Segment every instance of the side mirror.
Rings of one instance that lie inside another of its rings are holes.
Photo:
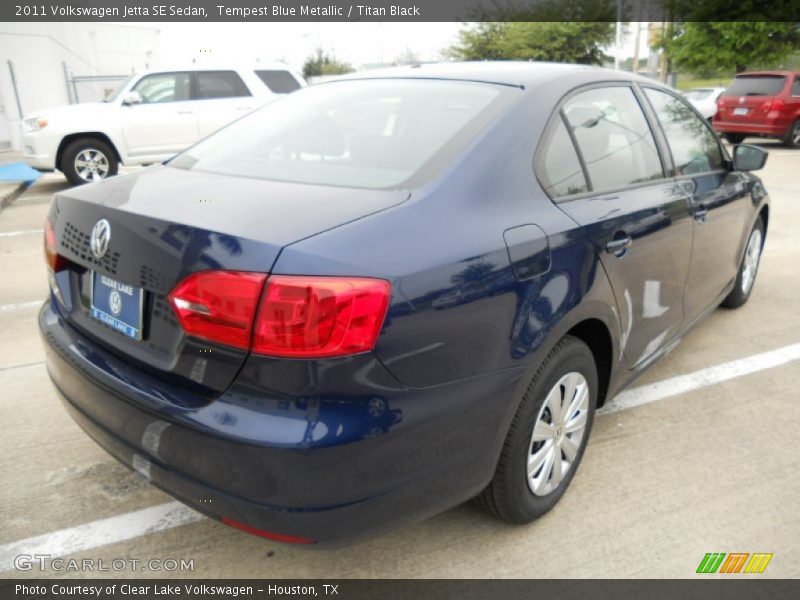
[[[758,170],[764,167],[768,156],[768,152],[758,146],[744,144],[733,147],[733,166],[735,171],[753,171]]]
[[[141,97],[139,93],[135,91],[131,91],[126,94],[121,102],[125,106],[129,106],[142,103]]]

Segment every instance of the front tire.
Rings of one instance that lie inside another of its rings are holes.
[[[568,335],[564,337],[546,357],[527,390],[512,422],[492,481],[476,500],[484,508],[499,518],[511,523],[520,524],[528,523],[540,517],[553,508],[568,487],[581,461],[592,427],[598,391],[597,369],[591,351],[581,340]]]
[[[784,144],[790,148],[800,148],[800,118],[792,124],[792,125],[787,131],[786,135],[784,137]]]
[[[721,304],[724,308],[738,308],[747,302],[754,286],[764,242],[764,225],[761,217],[759,216],[750,234],[740,266],[733,289]]]
[[[115,151],[106,142],[93,138],[81,138],[70,143],[64,150],[61,160],[61,170],[72,185],[79,185],[100,181],[117,174],[118,168],[118,162]]]

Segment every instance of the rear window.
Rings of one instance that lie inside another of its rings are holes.
[[[255,73],[272,93],[283,94],[292,92],[300,88],[300,84],[290,72],[282,70],[256,70]]]
[[[433,177],[519,92],[511,88],[480,83],[433,80],[389,79],[381,80],[336,82],[306,88],[268,105],[212,135],[178,156],[170,164],[175,167],[231,175],[300,183],[369,188],[389,188],[408,187],[411,179],[425,180]]]
[[[778,94],[783,90],[786,80],[785,76],[778,76],[766,75],[764,76],[737,76],[726,90],[725,95],[732,96],[773,96]]]
[[[198,99],[211,99],[235,97],[250,96],[251,94],[237,73],[233,71],[203,71],[195,73],[196,81],[196,92],[195,97]]]

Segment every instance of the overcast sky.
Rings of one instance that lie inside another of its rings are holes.
[[[307,56],[318,46],[335,53],[336,57],[357,67],[366,63],[390,62],[410,49],[423,61],[439,60],[441,50],[456,40],[461,24],[455,23],[239,23],[232,24],[214,23],[159,23],[161,58],[181,63],[194,59],[225,62],[236,61],[248,62],[282,60],[299,69]]]
[[[455,41],[463,24],[457,23],[305,23],[159,23],[162,63],[182,64],[196,59],[208,62],[266,62],[280,60],[299,70],[306,57],[318,46],[335,53],[337,58],[350,63],[355,67],[371,63],[389,63],[410,50],[422,61],[433,61],[441,58],[441,51]],[[624,42],[622,56],[633,55],[633,33]],[[152,67],[164,67],[170,64],[153,64]],[[641,55],[646,56],[646,48],[642,48]]]

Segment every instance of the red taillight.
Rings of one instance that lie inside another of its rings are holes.
[[[343,356],[372,350],[377,340],[387,311],[391,290],[390,282],[371,278],[292,276],[226,271],[203,271],[191,275],[178,284],[169,295],[169,300],[185,331],[192,336],[274,357],[303,358],[323,358]]]
[[[785,107],[785,102],[781,99],[772,98],[764,104],[765,110],[769,113],[768,116],[770,118],[776,118]]]
[[[270,356],[300,358],[317,358],[341,356],[372,350],[383,324],[391,292],[390,282],[377,279],[342,277],[316,277],[272,275],[268,280],[255,327],[253,346],[253,352]]]
[[[44,245],[45,257],[47,264],[51,271],[58,272],[66,266],[67,260],[58,254],[54,229],[49,217],[45,222],[44,239]]]
[[[225,524],[250,534],[281,542],[303,544],[315,544],[314,540],[307,538],[266,531],[254,527],[227,517],[222,516],[221,521]]]
[[[203,271],[191,275],[182,281],[169,295],[169,300],[184,330],[190,335],[222,344],[249,350],[253,322],[266,275],[259,273],[224,271]]]

